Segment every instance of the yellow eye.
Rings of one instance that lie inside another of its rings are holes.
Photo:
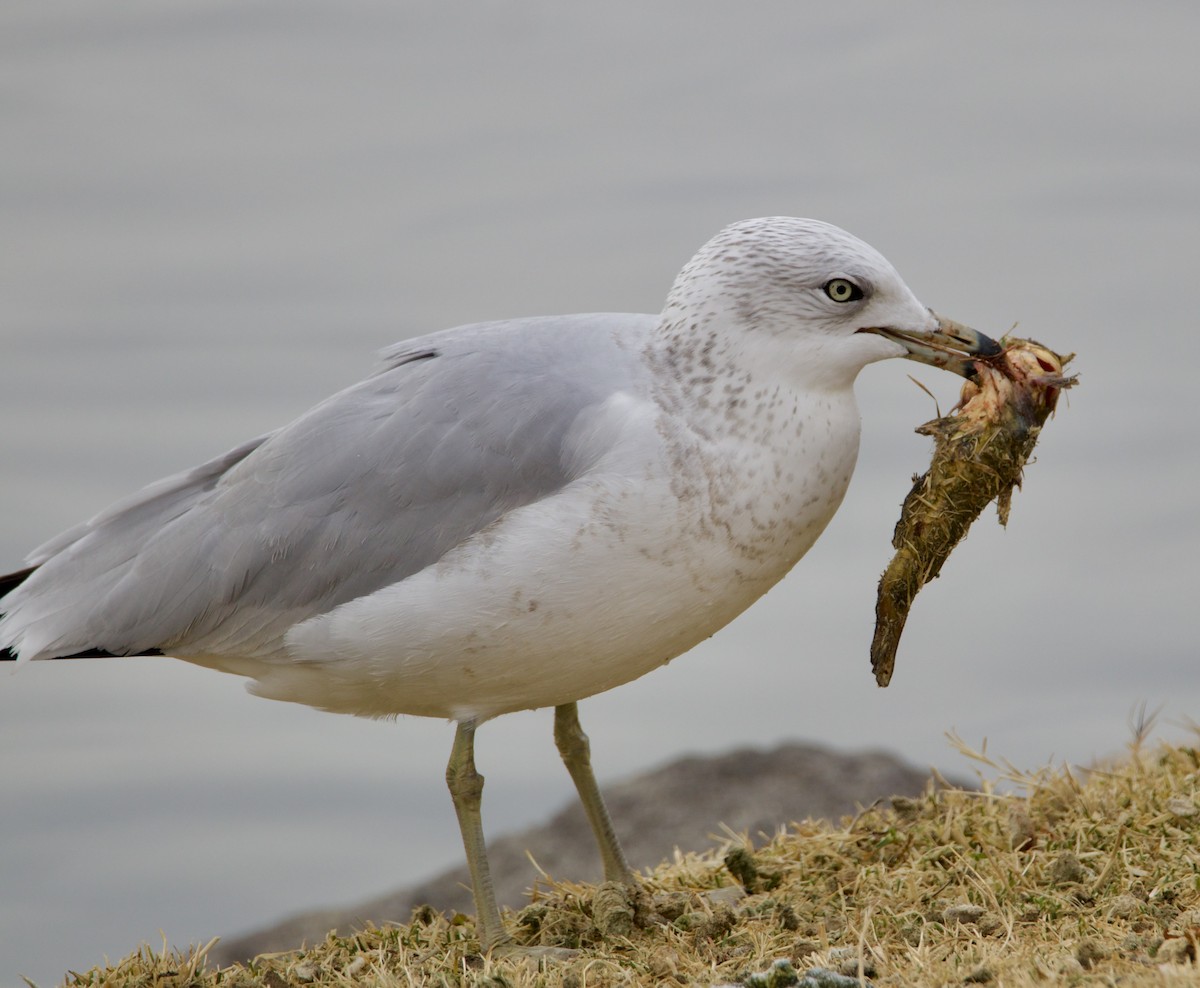
[[[824,293],[832,300],[839,303],[847,303],[861,299],[865,296],[860,288],[852,282],[843,278],[833,278],[823,286]]]

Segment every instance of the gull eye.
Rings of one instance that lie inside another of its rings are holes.
[[[861,300],[864,296],[863,292],[855,283],[843,278],[834,278],[823,285],[823,290],[829,299],[838,303],[846,303]]]

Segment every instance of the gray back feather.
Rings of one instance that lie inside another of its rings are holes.
[[[0,644],[22,644],[46,657],[97,647],[119,654],[150,649],[250,655],[270,653],[291,625],[408,577],[514,508],[561,490],[580,469],[580,450],[569,448],[570,429],[583,412],[635,383],[634,352],[656,321],[650,316],[545,317],[472,326],[420,338],[385,351],[382,370],[317,406],[290,425],[190,471],[164,480],[43,545],[29,559],[41,568],[4,599]]]

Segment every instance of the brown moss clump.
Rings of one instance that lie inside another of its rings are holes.
[[[877,596],[875,633],[871,648],[872,665],[878,685],[887,687],[892,675],[897,648],[911,605],[922,586],[939,575],[942,565],[985,507],[995,499],[1001,524],[1007,524],[1013,488],[1020,486],[1023,470],[1061,390],[1076,384],[1076,378],[1063,376],[1063,367],[1072,356],[1061,356],[1032,341],[1006,337],[1000,355],[975,361],[977,376],[964,385],[960,402],[951,413],[920,426],[916,431],[934,438],[935,448],[929,471],[917,478],[905,501],[893,535],[894,557],[881,578]]]
[[[203,949],[178,953],[141,950],[115,965],[67,976],[69,988],[251,988],[462,986],[477,988],[788,984],[789,966],[798,974],[822,972],[807,984],[842,985],[861,978],[879,988],[983,984],[1008,988],[1193,986],[1200,982],[1200,752],[1191,746],[1135,746],[1127,759],[1084,772],[1062,769],[1023,773],[970,751],[1002,778],[975,791],[930,787],[922,797],[871,807],[837,824],[807,821],[753,845],[746,835],[705,855],[681,855],[642,877],[640,890],[631,897],[608,886],[554,884],[506,922],[528,952],[481,955],[471,919],[420,909],[408,924],[330,938],[306,950],[260,957],[252,963],[215,970],[206,967]],[[772,874],[771,887],[750,892],[742,885],[750,863],[756,875]],[[742,877],[731,875],[724,859],[733,845],[745,851],[733,860]],[[566,959],[547,960],[557,946],[576,948]]]

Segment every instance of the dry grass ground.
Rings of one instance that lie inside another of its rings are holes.
[[[707,855],[683,855],[644,877],[642,892],[632,898],[621,887],[549,884],[510,922],[523,944],[576,950],[568,959],[537,962],[525,956],[480,957],[470,918],[417,911],[409,925],[330,939],[306,951],[261,957],[250,965],[210,970],[201,948],[181,953],[141,950],[112,966],[68,975],[65,985],[111,988],[234,988],[238,986],[533,986],[743,984],[757,971],[761,985],[796,983],[784,959],[800,973],[821,968],[806,984],[899,986],[1200,985],[1196,946],[1200,933],[1200,751],[1190,746],[1134,743],[1126,759],[1081,773],[1060,769],[1020,772],[973,752],[1001,781],[974,792],[930,787],[924,796],[872,807],[837,825],[807,821],[753,847],[744,835]]]

